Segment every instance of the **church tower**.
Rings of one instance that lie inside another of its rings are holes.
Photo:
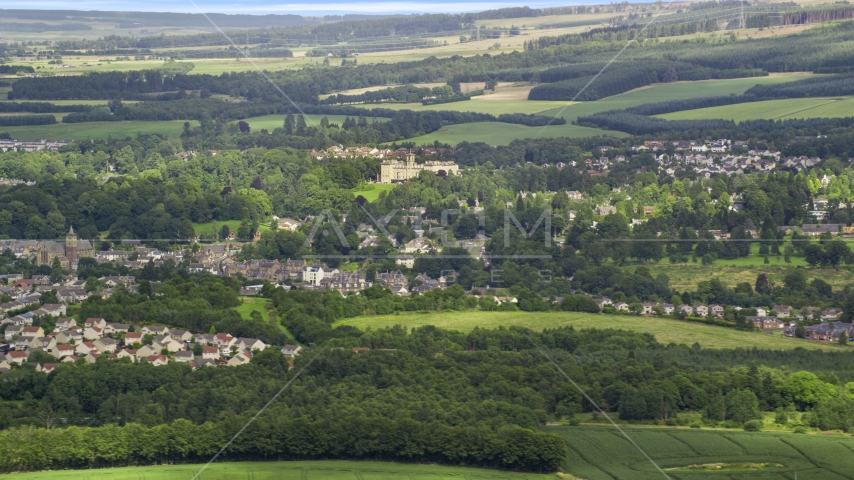
[[[76,234],[73,230],[73,226],[68,230],[70,231],[66,234],[65,249],[65,255],[69,262],[69,264],[73,263],[77,259],[78,253],[77,237]]]

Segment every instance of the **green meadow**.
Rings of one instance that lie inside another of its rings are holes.
[[[842,347],[834,345],[784,337],[780,331],[771,335],[759,332],[748,332],[703,323],[648,316],[601,314],[592,314],[572,312],[521,312],[446,311],[445,312],[405,313],[389,315],[361,316],[336,322],[333,326],[348,325],[363,329],[378,329],[400,325],[409,328],[431,325],[442,328],[463,331],[469,331],[477,327],[490,329],[499,327],[518,326],[538,331],[548,328],[571,326],[578,328],[620,329],[653,334],[659,342],[691,345],[696,342],[706,348],[747,348],[788,349],[799,348],[837,349]]]
[[[120,138],[142,134],[158,134],[172,136],[179,136],[183,130],[184,120],[176,121],[133,121],[111,122],[95,122],[30,126],[8,127],[0,127],[0,131],[7,132],[14,138],[22,140],[34,140],[45,139],[60,140],[105,139],[109,137]],[[198,121],[190,121],[191,125],[198,126]]]
[[[352,191],[354,197],[361,195],[370,202],[373,202],[377,200],[382,192],[389,192],[396,186],[392,184],[365,184]]]
[[[736,121],[759,119],[773,119],[778,120],[802,118],[843,117],[854,116],[854,97],[820,97],[814,98],[781,99],[713,107],[675,112],[657,116],[669,120],[702,119],[724,119]]]
[[[24,473],[15,474],[14,478],[22,480],[52,479],[61,480],[185,480],[193,478],[200,480],[360,480],[476,480],[480,479],[515,480],[556,479],[555,475],[539,475],[471,468],[364,461],[349,461],[328,460],[320,461],[214,463],[208,466],[200,476],[194,477],[204,465],[171,465],[83,470],[76,470]]]

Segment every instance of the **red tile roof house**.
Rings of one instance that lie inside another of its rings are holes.
[[[219,349],[216,347],[203,347],[202,359],[218,360],[220,355],[219,354]]]
[[[47,363],[42,366],[42,372],[45,373],[50,373],[56,368],[57,364],[53,363]]]
[[[163,355],[152,355],[147,357],[147,362],[155,366],[160,366],[165,365],[169,362],[168,361],[167,357]]]
[[[27,360],[27,353],[22,351],[12,351],[7,355],[7,359],[10,363],[12,362],[16,363],[20,365]]]
[[[134,343],[142,343],[142,332],[129,332],[125,335],[124,344],[131,347]]]

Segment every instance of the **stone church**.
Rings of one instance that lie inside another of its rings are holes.
[[[90,258],[94,257],[94,248],[91,242],[87,240],[78,240],[72,226],[66,236],[64,243],[55,241],[44,241],[40,242],[36,250],[36,265],[52,265],[55,258],[59,258],[62,269],[71,269],[79,258]]]

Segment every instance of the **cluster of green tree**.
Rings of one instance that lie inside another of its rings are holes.
[[[604,64],[591,64],[579,67],[572,66],[548,70],[540,74],[540,79],[549,83],[535,87],[529,93],[529,100],[567,100],[572,99],[593,100],[622,93],[637,88],[660,82],[672,82],[678,80],[703,80],[719,78],[743,78],[763,75],[763,71],[743,68],[717,69],[705,67],[683,62],[660,61],[653,64],[648,60],[644,61],[637,60],[622,62],[609,66],[608,75],[597,76],[595,84],[588,85],[597,73],[603,68]],[[561,77],[570,79],[563,81]]]
[[[254,58],[293,58],[293,52],[289,48],[285,48],[280,45],[268,46],[262,45],[249,49],[244,48],[239,50],[233,46],[225,48],[206,50],[173,50],[159,51],[158,53],[161,57],[167,57],[184,59],[189,58],[242,58],[246,56]]]
[[[761,98],[795,98],[850,95],[854,93],[854,72],[835,75],[830,75],[773,85],[757,85],[746,91],[744,95],[754,95]]]
[[[8,238],[48,239],[61,237],[72,224],[82,238],[98,238],[101,232],[109,232],[109,238],[168,239],[188,239],[195,236],[191,221],[206,222],[213,220],[245,219],[252,222],[266,222],[272,213],[269,199],[263,191],[250,188],[219,192],[205,191],[197,183],[186,180],[165,182],[153,175],[142,175],[138,179],[119,177],[102,184],[93,177],[76,179],[69,177],[57,179],[45,178],[34,186],[3,187],[0,191],[0,234]],[[128,146],[114,156],[119,170],[136,169],[133,159],[133,152]],[[12,156],[6,154],[3,160],[12,161]]]
[[[78,10],[53,10],[3,9],[4,18],[14,18],[28,20],[62,21],[75,20],[88,22],[95,21],[104,21],[110,23],[125,23],[137,26],[210,27],[211,20],[223,28],[255,28],[293,26],[317,23],[320,20],[316,17],[302,17],[298,15],[284,14],[255,15],[245,14],[209,14],[210,22],[203,14],[168,13],[162,12],[87,11],[85,16]],[[74,45],[74,49],[90,47],[77,45],[102,45],[125,46],[115,43],[119,40],[125,42],[130,41],[131,37],[108,36],[95,40],[76,42],[72,41],[56,42],[67,45]]]
[[[23,112],[34,113],[50,113],[79,112],[89,110],[91,107],[87,105],[57,105],[52,103],[44,102],[2,102],[0,105],[0,112],[5,113]]]
[[[16,65],[0,65],[0,73],[5,74],[28,73],[34,73],[34,70],[32,66]]]
[[[12,115],[0,116],[0,127],[5,126],[17,126],[40,125],[48,125],[57,123],[54,115],[44,114],[36,114],[34,115]]]
[[[139,293],[119,291],[106,300],[96,295],[83,302],[76,313],[79,323],[90,317],[104,318],[108,321],[130,323],[151,322],[199,332],[215,331],[228,333],[236,337],[258,338],[271,345],[283,345],[287,339],[279,326],[260,319],[244,320],[233,308],[241,304],[238,294],[241,285],[238,279],[231,277],[216,277],[208,274],[190,276],[185,268],[179,268],[172,264],[157,268],[150,262],[146,267],[137,273],[140,280]],[[155,288],[150,282],[159,281]]]
[[[741,130],[747,132],[767,132],[777,130],[796,130],[808,135],[815,135],[823,131],[838,129],[847,129],[854,125],[854,117],[838,118],[818,118],[775,120],[766,119],[748,120],[737,123],[731,120],[716,119],[702,120],[668,120],[631,113],[626,110],[618,110],[596,113],[591,115],[578,117],[577,121],[579,125],[591,126],[622,131],[636,135],[646,135],[663,132],[699,132],[699,136],[713,135],[720,132],[729,132]]]
[[[781,12],[776,12],[772,14],[766,13],[760,13],[750,14],[746,16],[745,23],[746,28],[768,28],[774,26],[794,25],[820,23],[838,20],[846,20],[854,18],[854,7],[840,3],[813,6]],[[731,22],[727,28],[730,28]]]
[[[362,417],[344,416],[312,419],[265,414],[240,434],[219,457],[224,460],[237,461],[328,459],[360,459],[451,464],[536,472],[558,471],[566,456],[564,441],[557,435],[511,426],[496,429],[450,425],[407,418],[393,419],[380,416]],[[59,430],[35,429],[31,427],[13,428],[0,433],[0,445],[5,446],[5,454],[0,454],[0,470],[7,472],[111,467],[206,462],[233,436],[238,433],[239,426],[230,421],[212,422],[197,425],[185,420],[150,427],[135,423],[82,429],[77,427]],[[47,441],[55,448],[43,448]],[[22,437],[28,439],[23,442],[13,440]]]
[[[344,45],[333,45],[317,47],[306,52],[306,56],[311,57],[327,57],[331,56],[344,58],[356,54],[375,52],[381,52],[393,50],[399,50],[418,49],[436,47],[442,45],[440,42],[428,39],[390,39],[387,37],[378,40],[373,39],[360,41],[351,41]]]
[[[119,100],[112,100],[107,107],[91,107],[86,111],[68,115],[62,118],[62,123],[76,123],[96,121],[115,121],[138,120],[152,121],[213,119],[230,120],[273,114],[278,112],[284,106],[283,102],[271,103],[259,101],[230,102],[214,98],[201,98],[192,93],[190,98],[176,98],[169,101],[154,101],[134,103],[123,103]]]
[[[431,88],[425,87],[417,87],[411,84],[397,87],[392,87],[380,90],[371,91],[360,94],[350,95],[340,94],[332,95],[320,101],[321,105],[347,104],[358,103],[381,103],[386,101],[406,103],[420,102],[427,97],[434,96],[438,98],[452,96],[456,92],[449,86],[444,86]]]
[[[41,22],[26,23],[18,22],[2,22],[0,26],[4,31],[37,33],[53,31],[83,31],[92,30],[91,26],[81,23],[48,24]]]

